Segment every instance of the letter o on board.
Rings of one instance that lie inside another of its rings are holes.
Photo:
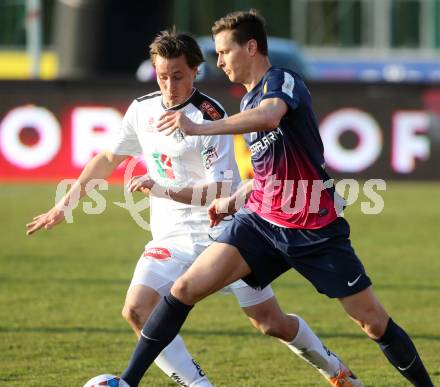
[[[21,168],[32,169],[42,166],[50,162],[55,156],[60,148],[61,139],[60,126],[55,116],[48,110],[42,107],[30,105],[15,108],[7,113],[0,125],[0,143],[1,151],[6,159],[12,164]],[[20,139],[20,133],[25,128],[32,128],[38,132],[39,140],[36,144],[29,146],[23,143]]]
[[[357,109],[341,109],[331,113],[321,122],[320,129],[321,136],[325,147],[325,159],[328,166],[339,172],[360,172],[372,165],[380,155],[382,148],[382,135],[381,130],[378,124],[370,114]],[[359,142],[355,148],[351,149],[345,149],[339,141],[342,134],[347,131],[353,132],[359,137]]]

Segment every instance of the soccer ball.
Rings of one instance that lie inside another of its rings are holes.
[[[118,377],[110,374],[104,374],[95,377],[89,380],[84,386],[85,387],[102,387],[106,386],[111,387],[130,387],[126,382],[122,380]]]

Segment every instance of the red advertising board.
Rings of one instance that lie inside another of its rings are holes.
[[[77,177],[87,162],[94,155],[105,148],[110,136],[118,129],[125,110],[133,98],[143,95],[156,89],[156,85],[117,81],[73,82],[0,82],[0,181],[43,181]],[[325,149],[327,167],[332,175],[339,177],[411,179],[439,179],[440,111],[440,87],[423,85],[369,84],[315,84],[311,88]],[[223,103],[229,112],[236,112],[239,104],[240,91],[225,84],[201,84],[200,88]],[[243,140],[236,136],[236,154],[243,177],[251,174],[249,155]],[[122,165],[111,178],[122,181],[124,169]],[[134,173],[142,173],[146,170],[140,163]]]

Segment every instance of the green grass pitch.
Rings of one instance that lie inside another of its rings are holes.
[[[1,240],[0,261],[0,386],[80,386],[91,377],[103,373],[121,374],[135,345],[135,336],[120,315],[126,290],[135,264],[150,236],[136,225],[125,210],[111,203],[124,200],[121,187],[117,186],[106,193],[107,209],[102,215],[84,215],[81,210],[74,212],[74,223],[61,225],[49,232],[41,232],[31,237],[25,237],[25,224],[34,216],[48,209],[54,200],[55,185],[2,184],[0,188]],[[381,215],[365,215],[361,213],[359,200],[345,212],[352,225],[352,241],[375,285],[376,292],[394,319],[408,331],[413,338],[436,384],[440,384],[440,266],[439,183],[389,183],[387,191],[383,193],[385,208]],[[216,386],[326,386],[325,381],[310,367],[294,356],[284,345],[253,330],[232,296],[214,295],[195,308],[182,332],[187,345]],[[408,385],[388,363],[374,343],[364,337],[358,328],[345,316],[338,302],[319,295],[307,281],[292,271],[278,279],[273,286],[284,311],[297,313],[304,317],[329,347],[339,354],[368,386],[404,386]],[[154,365],[144,379],[142,386],[174,386]]]

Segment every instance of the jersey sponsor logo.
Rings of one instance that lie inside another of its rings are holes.
[[[173,169],[172,161],[170,156],[157,152],[153,152],[152,156],[157,168],[156,167],[157,172],[160,176],[161,177],[171,179],[175,179],[175,175]]]
[[[209,169],[212,165],[213,162],[218,158],[218,154],[217,150],[218,149],[213,146],[211,146],[203,150],[201,154],[202,156],[203,163],[206,169]]]
[[[146,249],[143,254],[143,257],[147,258],[151,258],[159,260],[167,260],[171,258],[171,254],[169,250],[165,248],[157,247],[152,247]]]
[[[263,151],[265,151],[283,135],[281,128],[278,128],[270,132],[259,140],[255,142],[249,147],[251,153],[251,157]]]
[[[249,134],[250,138],[251,143],[252,142],[256,140],[258,135],[258,132],[250,132]]]
[[[293,91],[295,83],[294,79],[292,75],[286,72],[284,74],[284,81],[282,87],[282,92],[289,96],[291,98],[293,98]]]
[[[209,102],[205,101],[200,105],[200,109],[207,114],[214,120],[216,120],[221,119],[221,115]]]

